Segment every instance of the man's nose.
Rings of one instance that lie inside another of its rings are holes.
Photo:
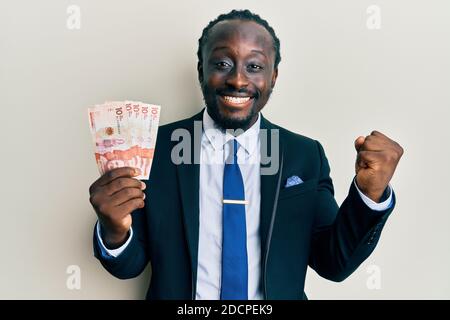
[[[248,86],[248,80],[244,72],[239,68],[235,68],[229,75],[227,79],[226,80],[226,84],[233,87],[237,89],[240,89]]]

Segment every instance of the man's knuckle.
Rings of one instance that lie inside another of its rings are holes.
[[[124,196],[128,198],[130,195],[130,189],[128,188],[126,188],[122,190],[121,193]]]
[[[89,198],[89,200],[92,206],[93,204],[93,206],[96,205],[97,196],[95,194],[91,194]]]
[[[109,171],[106,173],[106,175],[107,179],[109,180],[113,180],[115,177],[115,171],[113,170]]]
[[[103,187],[103,193],[106,194],[111,194],[116,191],[115,190],[115,189],[113,184],[109,184]]]
[[[381,157],[384,163],[385,162],[391,162],[393,158],[393,154],[390,152],[383,152],[382,154],[381,152]]]
[[[124,179],[120,178],[121,179],[118,179],[116,183],[118,188],[121,189],[125,187],[125,183]]]
[[[389,152],[386,157],[386,161],[389,163],[395,163],[397,162],[399,157],[397,156],[399,155],[395,152]]]
[[[397,147],[398,145],[397,149],[400,156],[401,156],[405,153],[404,152],[403,146],[402,148],[397,142]]]
[[[109,214],[108,213],[108,205],[104,203],[102,203],[97,206],[97,207],[100,213],[104,214],[105,215]]]
[[[136,208],[137,206],[138,208],[143,206],[144,205],[144,201],[142,199],[138,198],[134,199],[134,200]]]

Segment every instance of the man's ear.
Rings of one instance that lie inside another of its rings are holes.
[[[271,81],[271,88],[273,89],[275,85],[278,75],[278,68],[277,66],[274,70]]]
[[[197,67],[198,75],[198,79],[201,85],[203,84],[203,79],[204,81],[203,74],[203,67],[201,63],[202,62],[198,62]]]

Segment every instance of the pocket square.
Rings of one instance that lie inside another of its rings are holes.
[[[299,177],[295,175],[290,177],[286,180],[285,188],[288,188],[303,183],[303,180]]]

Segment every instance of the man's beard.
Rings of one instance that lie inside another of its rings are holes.
[[[216,102],[209,103],[206,101],[208,113],[214,121],[217,126],[222,130],[233,129],[233,130],[240,129],[245,130],[249,128],[251,123],[257,112],[255,106],[252,106],[249,113],[245,117],[241,118],[229,118],[221,114]]]
[[[233,129],[231,130],[241,129],[245,130],[249,128],[253,119],[257,113],[257,107],[254,102],[249,112],[245,117],[237,118],[231,118],[227,117],[221,113],[216,99],[216,95],[212,94],[208,95],[208,90],[206,87],[202,87],[203,95],[205,103],[207,108],[207,112],[214,121],[217,127],[222,130]]]

